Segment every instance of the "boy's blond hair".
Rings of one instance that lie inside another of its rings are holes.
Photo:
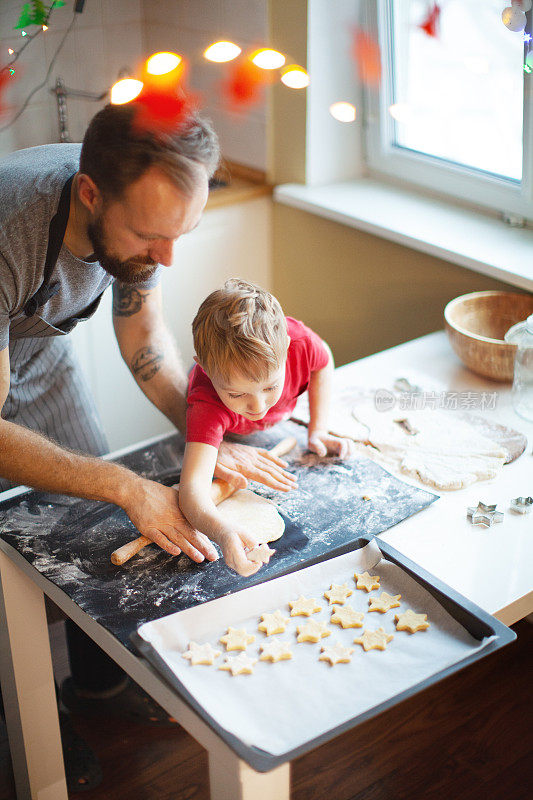
[[[266,379],[285,362],[288,344],[286,319],[279,303],[270,293],[258,286],[239,279],[230,279],[219,289],[211,293],[202,303],[192,324],[195,351],[200,363],[209,375],[227,380],[236,373],[257,381]]]

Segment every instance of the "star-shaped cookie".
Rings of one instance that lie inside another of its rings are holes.
[[[258,630],[265,632],[267,636],[279,633],[283,633],[290,618],[285,618],[280,610],[277,610],[273,613],[266,613],[261,615],[262,622],[258,626]]]
[[[216,650],[208,643],[201,645],[191,641],[189,644],[189,650],[183,653],[182,657],[190,661],[192,665],[207,664],[212,665],[214,661],[221,653],[221,651]]]
[[[363,623],[364,613],[355,611],[355,609],[351,606],[348,605],[340,607],[334,607],[330,622],[340,624],[343,629],[348,628],[362,627]]]
[[[239,650],[246,650],[247,645],[251,643],[255,640],[255,636],[247,633],[244,629],[235,629],[231,627],[228,627],[228,633],[223,636],[219,639],[220,642],[226,645],[226,651]]]
[[[362,645],[365,651],[373,649],[385,650],[386,644],[393,639],[393,634],[387,634],[384,629],[381,627],[374,631],[366,630],[365,629],[362,636],[354,638],[353,642]]]
[[[293,655],[290,643],[278,639],[261,645],[260,647],[262,652],[259,660],[268,660],[275,662],[286,659],[291,659]]]
[[[297,642],[303,642],[307,641],[312,642],[317,642],[322,638],[329,636],[331,633],[325,622],[313,620],[297,627]]]
[[[385,613],[391,609],[400,606],[399,600],[402,596],[400,594],[392,596],[386,592],[382,592],[380,597],[369,597],[369,612],[376,611],[381,613]]]
[[[409,609],[403,613],[395,615],[396,627],[397,630],[405,630],[411,633],[424,630],[428,628],[430,624],[427,621],[427,615],[422,613],[418,614]]]
[[[340,585],[332,584],[329,590],[325,591],[324,595],[328,600],[330,605],[333,604],[338,604],[343,605],[348,597],[354,593],[349,587],[347,583]]]
[[[310,616],[314,613],[321,611],[321,606],[318,605],[315,599],[309,598],[305,598],[303,595],[297,600],[293,601],[289,601],[289,606],[291,610],[291,616],[295,616],[299,615],[306,616]]]
[[[356,573],[355,572],[354,577],[358,589],[363,589],[369,592],[374,589],[380,588],[379,580],[379,576],[372,576],[366,571],[360,574]]]
[[[268,563],[269,559],[276,551],[272,549],[266,543],[262,543],[264,544],[258,545],[249,551],[248,550],[247,557],[248,559],[257,563]]]
[[[354,651],[354,648],[346,647],[339,643],[338,642],[330,646],[321,646],[321,655],[319,656],[319,660],[329,661],[332,666],[338,663],[349,663],[351,660],[351,655]]]
[[[254,665],[257,663],[257,659],[250,658],[246,653],[241,653],[237,656],[226,656],[226,663],[219,667],[220,670],[224,670],[231,671],[232,675],[235,676],[239,674],[252,674]]]

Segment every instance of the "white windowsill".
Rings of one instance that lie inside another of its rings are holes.
[[[364,231],[415,249],[533,292],[533,230],[512,227],[498,219],[368,179],[315,187],[293,184],[280,185],[274,189],[274,200],[280,203],[291,206]]]

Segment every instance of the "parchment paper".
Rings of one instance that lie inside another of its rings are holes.
[[[178,679],[217,722],[244,742],[274,755],[280,755],[303,744],[383,702],[487,645],[490,639],[479,642],[451,617],[435,599],[400,568],[382,558],[377,543],[371,542],[363,548],[277,579],[142,625],[137,632],[152,645]],[[217,642],[230,625],[253,633],[257,639],[247,648],[247,655],[259,659],[261,643],[276,638],[291,642],[294,658],[273,663],[258,660],[253,673],[234,676],[218,669],[225,659],[225,646]],[[296,643],[296,628],[311,619],[329,622],[332,608],[322,594],[333,583],[346,583],[354,590],[346,602],[365,614],[362,628],[344,628],[330,623],[331,635],[317,643]],[[309,617],[291,617],[284,634],[268,637],[257,629],[261,614],[279,609],[289,618],[288,602],[302,595],[316,599],[323,611]],[[182,655],[191,640],[201,643],[209,642],[223,653],[212,665],[192,666]],[[395,635],[385,651],[366,651],[352,640],[367,628],[373,630],[379,627]],[[430,628],[413,634],[395,629],[394,615],[408,609],[429,615]],[[329,662],[319,661],[321,647],[336,642],[355,648],[351,662],[330,666]],[[383,614],[368,611],[368,598],[382,593],[401,594],[400,607]],[[353,574],[365,570],[380,576],[380,589],[369,593],[356,589]]]

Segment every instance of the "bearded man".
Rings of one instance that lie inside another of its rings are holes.
[[[0,491],[19,483],[47,491],[110,502],[122,507],[137,529],[171,554],[182,552],[197,562],[218,557],[209,539],[191,528],[181,514],[175,490],[139,476],[121,466],[97,458],[109,450],[98,416],[68,336],[77,323],[92,317],[106,288],[113,286],[113,324],[121,354],[143,392],[181,432],[185,432],[186,373],[162,317],[160,266],[172,267],[174,242],[197,227],[208,198],[208,181],[219,164],[218,140],[209,123],[194,114],[177,132],[138,129],[134,104],[123,106],[108,105],[91,120],[82,144],[50,144],[14,152],[0,162],[0,471]],[[66,624],[73,677],[63,689],[63,701],[80,712],[95,702],[103,714],[130,709],[132,718],[158,718],[163,712],[128,683],[125,674],[70,621]],[[249,477],[285,491],[293,484],[278,458],[258,449],[226,443],[221,447],[216,475],[242,488]],[[173,268],[194,269],[193,264]]]

